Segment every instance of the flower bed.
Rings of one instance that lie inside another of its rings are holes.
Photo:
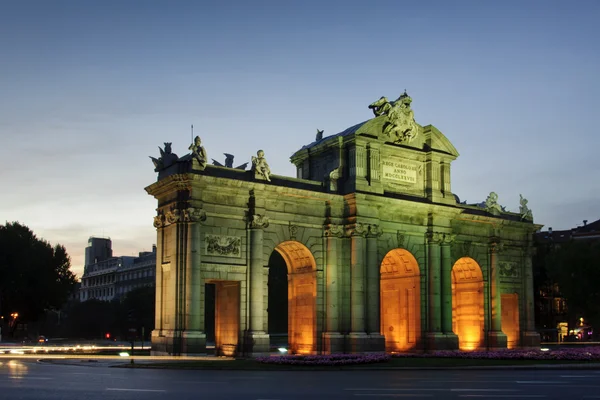
[[[429,353],[415,354],[417,353],[397,353],[392,356],[396,358],[445,358],[478,359],[535,360],[564,360],[587,361],[600,361],[600,347],[585,347],[583,348],[561,348],[544,351],[540,350],[522,350],[518,349],[514,350],[482,351],[465,352],[461,351],[437,351]]]
[[[308,355],[304,356],[300,355],[291,355],[264,357],[260,357],[256,358],[256,361],[267,364],[290,365],[323,366],[337,366],[359,364],[363,364],[383,362],[390,360],[391,356],[387,354],[332,354],[330,355]]]

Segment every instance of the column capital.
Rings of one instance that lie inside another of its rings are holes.
[[[153,222],[153,226],[158,229],[163,227],[165,224],[165,217],[162,211],[158,209],[157,214],[154,218]]]
[[[183,210],[183,216],[182,218],[184,222],[202,222],[206,220],[206,213],[203,209],[199,208],[189,207]]]
[[[334,237],[341,238],[345,237],[346,233],[344,225],[332,224],[327,224],[323,226],[324,231],[324,235],[327,237]]]
[[[446,233],[444,233],[441,242],[442,242],[441,244],[446,246],[450,245],[454,242],[456,238],[456,234]]]
[[[426,237],[428,244],[440,244],[444,237],[444,234],[439,232],[426,232]]]
[[[504,248],[504,243],[497,239],[493,239],[490,243],[488,248],[490,252],[491,253],[496,254],[502,252]]]
[[[259,214],[254,214],[249,216],[248,221],[248,228],[251,229],[263,229],[268,227],[269,225],[269,220],[267,216]]]
[[[369,232],[369,225],[358,222],[355,222],[357,223],[346,225],[346,231],[349,237],[350,236],[357,236],[366,237]]]
[[[373,238],[377,238],[381,236],[383,233],[383,231],[379,225],[375,224],[369,224],[368,226],[368,230],[367,237]]]

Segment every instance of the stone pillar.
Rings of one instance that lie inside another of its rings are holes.
[[[534,292],[533,277],[532,264],[533,248],[529,246],[523,251],[523,270],[524,274],[523,285],[523,300],[519,300],[523,302],[523,309],[525,313],[525,329],[521,329],[521,347],[530,347],[539,348],[540,342],[540,335],[535,330],[534,299]]]
[[[366,331],[369,336],[369,347],[366,351],[385,351],[385,336],[381,335],[380,316],[380,265],[378,261],[378,254],[377,245],[378,239],[381,235],[382,231],[377,224],[373,224],[369,226],[367,238],[367,248],[366,281],[367,285],[366,312]]]
[[[182,337],[184,353],[189,354],[201,354],[206,353],[206,335],[204,331],[204,303],[201,273],[201,221],[206,220],[206,215],[203,210],[192,208],[187,208],[183,214],[183,219],[187,224],[187,258],[185,278],[185,310],[184,321],[185,327]]]
[[[444,234],[441,246],[441,325],[442,331],[445,337],[445,349],[458,349],[458,336],[452,331],[452,272],[451,245],[454,240],[456,235],[452,234]]]
[[[441,277],[440,242],[443,238],[443,234],[435,232],[429,232],[427,236],[428,262],[428,273],[427,277],[428,281],[428,321],[427,340],[429,349],[438,349],[443,338],[441,327]]]
[[[325,291],[326,313],[325,331],[323,334],[323,351],[328,354],[335,353],[342,353],[344,350],[344,337],[340,332],[340,289],[341,285],[340,278],[339,248],[341,239],[344,235],[344,226],[331,224],[325,227],[324,238],[326,253],[326,283]]]
[[[368,231],[368,226],[357,222],[349,231],[351,238],[351,261],[350,265],[351,277],[350,297],[351,311],[351,330],[348,341],[349,347],[347,350],[352,353],[363,352],[367,344],[367,336],[365,330],[365,278],[366,254],[365,237]]]
[[[269,351],[269,335],[264,332],[264,296],[263,289],[264,285],[263,260],[263,229],[269,226],[268,217],[256,214],[251,216],[248,226],[249,250],[249,272],[250,282],[247,289],[249,291],[247,299],[250,305],[249,326],[244,339],[244,352],[249,355],[256,355],[267,354]]]
[[[157,255],[155,273],[155,282],[156,287],[155,294],[155,328],[151,334],[151,354],[166,354],[166,345],[162,330],[163,324],[163,306],[162,289],[163,283],[162,268],[163,250],[162,241],[164,220],[164,216],[160,211],[159,214],[154,217],[154,222],[153,224],[157,231]]]
[[[489,325],[490,328],[488,332],[488,346],[490,349],[507,348],[507,338],[501,329],[501,301],[500,282],[498,262],[498,254],[502,248],[502,243],[495,241],[490,244],[489,251],[489,275],[488,279],[489,289],[489,298],[491,315],[489,317],[490,324]]]

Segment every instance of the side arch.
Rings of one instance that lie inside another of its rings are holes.
[[[301,243],[296,241],[284,241],[274,248],[279,253],[286,263],[288,275],[288,341],[289,351],[293,354],[309,354],[316,353],[316,335],[317,327],[316,308],[317,288],[316,265],[315,259],[309,249]]]
[[[407,351],[416,348],[421,338],[421,328],[420,273],[417,261],[411,253],[404,249],[395,249],[388,252],[381,262],[380,273],[380,297],[381,333],[385,338],[386,351],[391,352]]]
[[[475,350],[483,346],[484,336],[484,316],[483,275],[482,270],[478,263],[472,258],[468,257],[462,257],[455,262],[452,269],[452,326],[454,333],[459,337],[459,350]]]

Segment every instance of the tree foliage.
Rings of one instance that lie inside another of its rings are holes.
[[[70,259],[64,247],[59,244],[52,246],[47,241],[38,238],[28,227],[17,222],[0,225],[0,314],[6,318],[12,313],[17,312],[21,321],[34,321],[48,309],[57,309],[63,306],[75,287],[76,277],[70,270]]]
[[[598,324],[600,320],[600,280],[600,242],[589,240],[572,240],[572,241],[556,246],[549,251],[546,258],[546,271],[548,278],[557,284],[567,303],[569,323],[572,327],[580,317]]]

